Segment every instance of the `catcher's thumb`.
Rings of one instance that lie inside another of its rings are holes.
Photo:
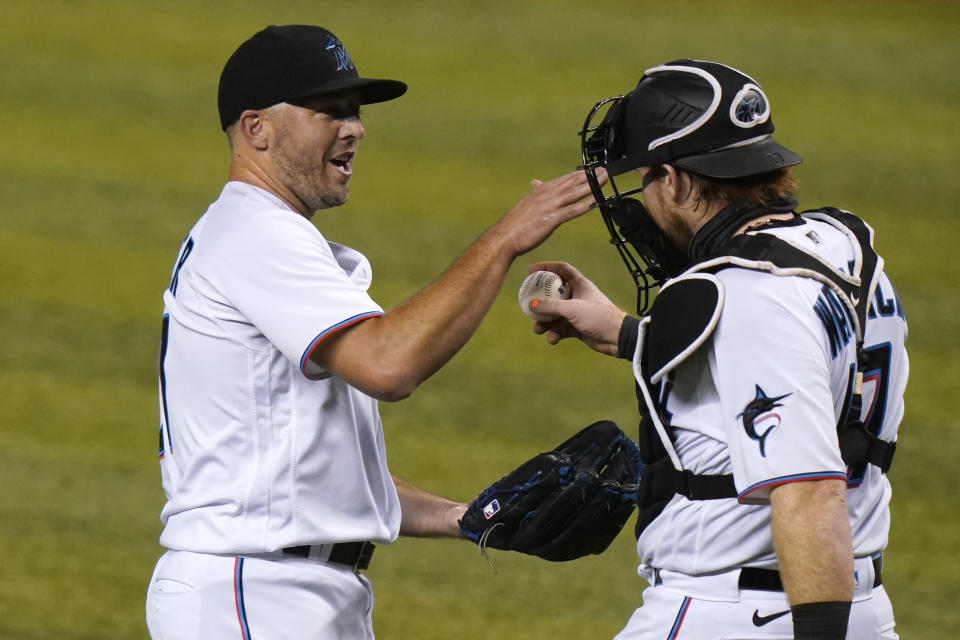
[[[560,300],[547,298],[545,299],[534,299],[529,302],[529,309],[535,313],[544,316],[561,316],[565,300]]]

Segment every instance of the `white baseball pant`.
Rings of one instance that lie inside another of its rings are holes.
[[[642,594],[643,605],[635,610],[625,627],[613,640],[700,640],[706,638],[722,640],[793,640],[793,627],[789,604],[785,592],[744,589],[738,587],[739,570],[711,576],[688,576],[665,571],[660,573],[660,584],[647,587]],[[874,586],[874,569],[869,558],[854,561],[857,579],[848,627],[847,640],[898,640],[891,603],[882,585]]]
[[[374,638],[371,619],[373,596],[370,583],[366,577],[346,567],[280,553],[237,557],[168,550],[159,560],[148,588],[146,607],[147,626],[152,640],[370,640]]]

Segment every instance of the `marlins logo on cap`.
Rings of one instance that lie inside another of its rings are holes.
[[[339,40],[334,35],[330,34],[325,49],[332,52],[337,62],[337,66],[336,71],[340,71],[346,69],[354,69],[355,65]]]
[[[270,25],[244,41],[230,57],[222,70],[218,90],[218,104],[221,126],[224,130],[239,118],[243,111],[263,109],[278,103],[308,97],[350,91],[357,93],[362,104],[381,102],[397,98],[405,92],[407,87],[402,81],[360,77],[354,63],[339,38],[325,28],[311,25]]]

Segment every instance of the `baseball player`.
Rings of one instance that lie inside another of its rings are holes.
[[[386,312],[367,293],[372,277],[369,261],[359,251],[328,240],[310,220],[314,213],[346,202],[358,143],[364,137],[359,105],[396,99],[407,90],[403,82],[360,77],[348,52],[335,34],[315,25],[268,26],[243,43],[228,60],[219,79],[219,115],[231,147],[229,179],[220,196],[190,230],[176,258],[164,301],[159,367],[159,459],[166,501],[160,542],[167,550],[155,566],[146,601],[147,626],[153,639],[371,639],[371,585],[360,572],[369,565],[374,543],[390,543],[400,535],[462,537],[456,522],[466,506],[431,494],[392,476],[387,466],[377,400],[400,401],[451,358],[468,340],[491,305],[514,258],[544,241],[558,225],[587,211],[591,189],[582,171],[541,183],[463,253],[446,272],[410,300]]]
[[[534,325],[550,344],[575,336],[597,351],[631,360],[642,413],[638,442],[645,465],[641,473],[637,542],[639,573],[650,585],[617,640],[705,638],[896,639],[892,607],[882,584],[882,553],[888,541],[890,485],[887,478],[901,417],[908,365],[904,344],[908,332],[902,305],[872,246],[872,229],[849,212],[826,208],[798,213],[792,169],[802,159],[774,140],[769,101],[757,81],[723,64],[679,59],[647,70],[633,92],[597,103],[581,133],[586,171],[607,168],[610,182],[592,184],[605,221],[638,286],[640,320],[619,309],[569,263],[541,263],[530,268],[558,271],[572,286],[573,298],[538,301],[538,313],[562,315],[562,320]],[[633,190],[624,186],[631,175],[638,179]]]

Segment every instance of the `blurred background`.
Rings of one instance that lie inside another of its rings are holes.
[[[96,640],[146,638],[143,597],[159,548],[161,492],[156,456],[156,362],[163,291],[180,241],[224,183],[229,152],[217,120],[216,87],[221,66],[239,43],[267,24],[314,23],[338,34],[363,75],[404,79],[411,90],[399,101],[364,108],[367,137],[360,146],[349,204],[313,218],[326,237],[362,249],[374,267],[373,295],[385,308],[399,303],[437,276],[470,242],[528,192],[530,178],[547,179],[573,169],[579,162],[578,130],[594,101],[632,89],[645,68],[680,57],[710,58],[738,67],[760,81],[771,101],[779,140],[806,158],[798,170],[802,208],[837,205],[867,217],[907,311],[912,372],[893,480],[893,524],[884,577],[904,639],[956,637],[960,624],[957,384],[960,380],[960,264],[955,259],[958,243],[960,81],[960,6],[955,2],[751,1],[659,3],[627,0],[339,2],[5,0],[0,30],[0,354],[0,621],[0,639]],[[427,489],[464,501],[520,462],[600,418],[613,419],[632,434],[637,425],[630,365],[594,355],[577,343],[547,346],[517,309],[516,288],[533,260],[572,261],[625,309],[634,307],[633,287],[595,212],[563,227],[544,246],[519,260],[488,319],[462,353],[403,403],[382,406],[391,469]],[[406,540],[379,549],[369,574],[376,588],[375,628],[380,638],[610,638],[641,602],[630,522],[606,554],[559,564],[493,551],[494,572],[469,542]]]

